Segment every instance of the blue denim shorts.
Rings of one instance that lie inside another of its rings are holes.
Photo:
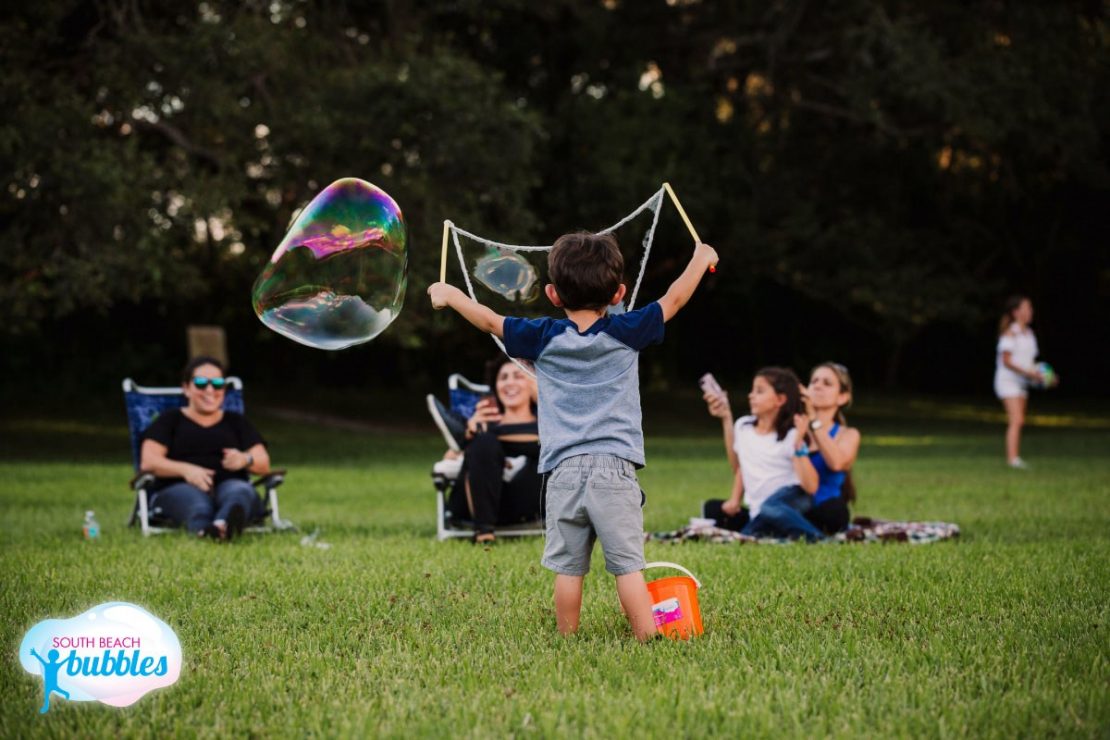
[[[632,462],[614,456],[586,454],[569,458],[558,464],[549,475],[546,486],[546,539],[542,563],[544,567],[563,575],[582,576],[588,573],[594,541],[600,539],[607,571],[618,576],[639,571],[644,568],[643,497]]]

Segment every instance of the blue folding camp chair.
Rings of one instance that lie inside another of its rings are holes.
[[[432,475],[436,496],[437,539],[441,541],[452,538],[468,538],[474,535],[473,522],[455,519],[448,508],[447,503],[459,477],[463,461],[462,452],[465,442],[466,421],[472,416],[479,401],[491,391],[488,386],[470,381],[456,373],[448,377],[449,406],[445,406],[431,393],[426,397],[428,410],[450,449],[461,455],[455,460],[441,460],[433,465]],[[542,535],[544,531],[537,522],[516,525],[500,526],[493,533],[498,537]],[[506,475],[514,474],[511,469]]]
[[[136,384],[128,377],[122,384],[127,412],[133,462],[136,475],[130,483],[136,495],[134,507],[128,525],[139,523],[144,536],[170,531],[173,527],[169,521],[150,509],[148,491],[155,478],[152,473],[140,470],[140,451],[143,432],[162,411],[184,407],[187,402],[181,387],[144,387]],[[279,517],[277,489],[284,482],[285,470],[274,470],[251,483],[258,489],[266,509],[263,517],[244,530],[254,532],[295,529],[292,523]],[[237,377],[228,377],[223,409],[227,411],[243,413],[244,407],[242,381]]]

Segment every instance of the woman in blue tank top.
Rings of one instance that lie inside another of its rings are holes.
[[[859,431],[846,425],[843,410],[852,404],[852,383],[847,368],[837,363],[826,362],[814,368],[805,394],[806,415],[798,417],[796,427],[798,436],[806,435],[806,443],[794,454],[806,457],[818,474],[819,484],[816,492],[810,495],[797,485],[778,490],[764,503],[759,515],[749,526],[752,534],[787,537],[804,537],[811,542],[847,528],[849,521],[848,504],[855,500],[855,491],[850,472],[858,453],[861,438]]]

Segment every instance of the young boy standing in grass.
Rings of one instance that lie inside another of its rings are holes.
[[[558,631],[567,635],[579,627],[583,580],[589,569],[594,540],[600,539],[608,571],[616,577],[617,593],[637,639],[644,641],[657,634],[644,577],[643,497],[634,470],[645,465],[638,378],[638,351],[663,339],[664,325],[688,302],[706,270],[718,261],[714,249],[699,242],[686,269],[659,301],[630,312],[609,316],[606,309],[624,300],[623,259],[616,240],[611,234],[572,233],[559,238],[548,255],[550,282],[544,289],[551,303],[565,311],[566,319],[505,318],[446,283],[434,283],[428,290],[434,309],[452,308],[478,328],[501,338],[510,357],[534,361],[538,385],[538,419],[541,447],[539,472],[548,475],[546,490],[546,540],[542,564],[556,573],[554,593]]]

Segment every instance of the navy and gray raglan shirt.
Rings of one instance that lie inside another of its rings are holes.
[[[603,316],[582,333],[570,319],[506,317],[503,327],[503,342],[510,357],[534,361],[538,387],[538,422],[541,451],[538,469],[540,473],[549,472],[565,459],[582,454],[604,454],[617,456],[641,468],[645,462],[638,371],[639,351],[649,345],[661,342],[664,335],[663,310],[657,301],[642,308],[621,314]]]

